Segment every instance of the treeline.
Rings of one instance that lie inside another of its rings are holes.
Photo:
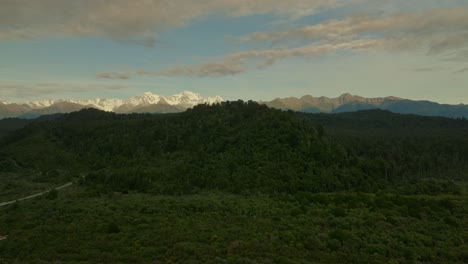
[[[135,190],[157,193],[178,194],[194,193],[203,190],[219,190],[237,193],[284,193],[350,191],[374,192],[381,191],[408,193],[454,193],[461,192],[458,181],[466,181],[468,169],[468,138],[462,131],[468,131],[468,121],[460,120],[400,115],[378,110],[336,115],[312,114],[307,115],[272,109],[254,102],[235,101],[212,105],[199,105],[183,113],[159,115],[141,114],[122,115],[89,109],[34,123],[4,138],[1,144],[0,160],[14,160],[19,167],[37,170],[67,169],[84,176],[80,181],[85,185],[122,191]]]

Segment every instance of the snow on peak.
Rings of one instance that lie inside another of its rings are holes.
[[[161,97],[161,96],[154,94],[150,92],[146,92],[141,96],[135,96],[123,101],[125,105],[126,104],[135,106],[138,105],[145,105],[156,104],[160,101]]]
[[[197,104],[203,103],[203,97],[199,94],[198,94],[191,92],[185,91],[181,93],[171,96],[165,97],[167,103],[171,105],[182,105],[186,107],[191,107]]]
[[[224,101],[224,99],[219,96],[213,96],[215,97],[210,97],[206,98],[206,103],[207,103],[211,105],[212,104],[220,103]]]
[[[117,107],[123,104],[123,100],[119,99],[112,99],[94,98],[96,99],[84,100],[76,101],[72,101],[72,102],[83,105],[87,106],[91,106],[102,110],[108,111],[112,111]]]
[[[148,100],[153,100],[157,98],[160,98],[160,96],[152,93],[150,92],[145,92],[142,97]]]
[[[26,102],[25,104],[30,107],[33,108],[45,108],[50,106],[60,101],[52,100],[45,99],[47,100],[34,101]]]
[[[199,99],[203,98],[200,94],[191,92],[189,91],[185,91],[178,95],[185,97],[186,97],[192,100],[201,100]]]
[[[197,93],[185,91],[184,92],[170,96],[163,96],[147,92],[144,93],[140,96],[134,96],[127,99],[113,99],[97,98],[85,100],[45,100],[25,102],[24,104],[35,109],[45,108],[60,102],[69,102],[92,107],[107,111],[114,111],[118,108],[124,105],[132,107],[141,106],[145,106],[155,104],[162,102],[166,103],[170,105],[178,106],[182,109],[192,107],[198,104],[215,104],[224,101],[221,97],[217,96],[206,98]],[[4,102],[0,102],[0,104],[9,104]]]

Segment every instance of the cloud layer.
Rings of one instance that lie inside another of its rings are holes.
[[[310,57],[330,54],[340,51],[368,51],[375,50],[398,51],[410,51],[421,50],[431,56],[445,56],[445,60],[464,62],[468,60],[468,6],[453,8],[439,8],[410,13],[393,12],[375,13],[329,20],[315,24],[287,29],[282,31],[256,32],[236,38],[243,43],[259,43],[268,47],[264,49],[248,50],[226,55],[219,60],[192,65],[183,65],[161,70],[136,70],[129,72],[104,72],[96,74],[97,78],[126,80],[134,76],[148,75],[161,76],[217,77],[242,73],[252,68],[261,68],[270,66],[280,60],[295,57]],[[291,0],[286,1],[268,0],[119,0],[79,0],[75,1],[53,0],[32,1],[28,0],[1,0],[0,15],[0,40],[24,40],[44,38],[52,36],[83,37],[98,37],[150,46],[155,45],[158,33],[171,28],[184,26],[197,18],[215,14],[224,16],[237,17],[260,14],[275,14],[290,18],[300,18],[328,8],[355,3],[364,3],[378,7],[387,5],[393,1],[375,0]],[[407,0],[405,7],[412,5],[418,6],[433,5],[442,2],[454,2],[454,0],[435,1],[430,0],[422,2]]]
[[[351,42],[334,44],[314,45],[309,45],[297,48],[287,49],[289,48],[279,49],[253,50],[244,51],[227,55],[220,62],[211,62],[185,66],[180,66],[158,71],[139,70],[127,73],[99,73],[95,76],[99,78],[114,79],[127,79],[133,76],[141,75],[164,76],[204,77],[218,77],[242,73],[248,70],[249,66],[252,62],[259,68],[267,67],[273,64],[278,60],[293,57],[309,57],[320,56],[333,53],[340,50],[361,51],[383,47],[390,44],[379,40],[356,40]]]
[[[120,90],[128,88],[127,86],[119,85],[97,84],[81,84],[59,83],[35,83],[31,84],[29,83],[25,84],[11,83],[0,83],[0,98],[31,98],[47,96],[64,93],[78,93],[96,91],[101,90],[101,91],[105,90],[110,91]]]
[[[384,17],[372,17],[364,15],[358,16],[354,16],[341,20],[331,20],[318,24],[281,31],[267,32],[257,32],[241,37],[240,40],[244,42],[263,42],[273,43],[296,42],[305,41],[323,43],[340,43],[359,38],[385,38],[392,42],[401,41],[401,47],[416,46],[422,44],[428,44],[430,54],[439,54],[446,51],[466,47],[468,43],[468,8],[437,9],[428,10],[422,13],[402,14]]]
[[[274,48],[244,51],[225,55],[221,61],[187,66],[181,66],[159,71],[151,71],[141,70],[137,72],[123,74],[128,78],[135,75],[174,76],[189,76],[208,77],[230,75],[241,73],[252,67],[263,68],[271,65],[279,60],[294,57],[310,57],[330,54],[340,51],[372,51],[376,50],[395,51],[421,51],[433,56],[448,55],[459,59],[468,53],[468,8],[462,8],[439,9],[433,9],[418,13],[401,14],[382,17],[373,17],[365,15],[348,17],[341,20],[330,20],[316,24],[282,31],[264,32],[257,32],[238,38],[242,42],[258,42],[270,45],[274,44],[287,45],[286,48]],[[97,77],[110,78],[119,78],[120,74],[101,73]],[[299,47],[287,47],[299,44],[303,45]]]
[[[139,43],[146,45],[153,45],[155,34],[168,28],[182,26],[196,18],[212,14],[219,14],[229,16],[242,16],[266,13],[274,13],[292,17],[299,17],[310,14],[322,8],[331,7],[347,1],[341,0],[290,0],[286,1],[268,0],[202,0],[198,1],[186,0],[78,0],[75,1],[51,0],[32,1],[28,0],[2,0],[0,11],[0,40],[25,40],[46,37],[52,35],[62,35],[76,37],[84,37],[95,36],[119,40],[134,39],[140,39]]]

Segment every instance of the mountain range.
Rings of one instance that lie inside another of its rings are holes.
[[[212,104],[224,101],[221,97],[217,96],[211,97],[204,97],[196,93],[186,91],[179,94],[168,96],[163,96],[147,92],[140,96],[136,96],[125,99],[105,99],[99,98],[87,100],[50,100],[32,101],[21,103],[12,103],[0,102],[0,118],[18,117],[21,118],[35,118],[44,115],[60,113],[67,113],[77,111],[86,108],[95,108],[101,110],[119,113],[167,113],[180,112],[199,104]]]
[[[315,97],[308,95],[298,98],[294,97],[284,98],[278,98],[274,100],[263,103],[270,107],[286,110],[290,110],[309,113],[316,113],[320,112],[329,113],[334,113],[351,112],[363,110],[377,109],[388,110],[395,113],[423,115],[424,116],[438,116],[454,118],[468,118],[468,105],[461,104],[457,105],[441,104],[428,101],[417,101],[393,97],[367,98],[346,93],[336,98],[320,97]]]
[[[106,99],[98,98],[87,100],[52,100],[32,101],[21,103],[12,103],[0,102],[0,119],[12,117],[25,118],[35,118],[39,116],[60,113],[67,113],[76,111],[86,108],[91,108],[118,113],[171,113],[180,112],[199,104],[215,104],[225,100],[219,96],[209,97],[204,97],[197,93],[186,91],[179,94],[168,96],[163,96],[147,92],[140,96],[136,96],[125,99]],[[300,97],[278,98],[271,101],[260,102],[270,107],[285,110],[290,110],[309,113],[337,113],[376,109],[388,110],[395,113],[414,114],[428,116],[438,116],[454,118],[468,118],[468,105],[461,104],[457,105],[441,104],[429,101],[418,101],[392,97],[367,98],[346,93],[336,98],[307,96]]]

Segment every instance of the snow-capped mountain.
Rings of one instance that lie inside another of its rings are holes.
[[[49,107],[61,100],[42,100],[38,101],[34,101],[26,102],[24,104],[34,109],[37,109]]]
[[[106,111],[112,111],[117,107],[123,104],[125,100],[119,99],[109,99],[98,98],[94,99],[86,100],[73,101],[73,100],[69,102],[71,102],[86,106],[90,106]]]
[[[180,94],[175,95],[163,98],[170,105],[180,105],[189,108],[194,106],[195,105],[208,103],[206,104],[213,104],[218,103],[224,101],[221,97],[217,96],[205,98],[203,97],[199,94],[187,91]]]
[[[211,97],[206,98],[197,93],[186,91],[182,92],[182,93],[170,96],[163,96],[151,93],[152,92],[145,92],[144,95],[131,97],[125,100],[117,99],[101,99],[99,98],[90,100],[74,101],[70,101],[83,105],[90,105],[102,110],[109,111],[114,111],[119,108],[123,106],[130,107],[139,107],[153,105],[162,102],[166,103],[173,106],[177,106],[182,109],[186,109],[192,107],[196,105],[205,103],[210,104],[218,103],[224,101],[221,97],[217,96]]]
[[[13,117],[35,117],[45,113],[50,113],[56,111],[63,113],[74,111],[80,106],[83,108],[93,107],[102,110],[120,113],[145,112],[159,113],[170,112],[180,112],[199,104],[214,104],[224,101],[221,97],[217,96],[211,97],[204,97],[197,93],[186,91],[179,94],[168,96],[159,95],[147,92],[140,96],[134,96],[127,99],[112,99],[98,98],[86,100],[44,100],[10,104],[5,102],[0,102],[0,118]],[[10,110],[12,105],[19,107],[21,106],[22,111],[16,112]],[[2,111],[1,107],[10,106],[8,111]],[[66,106],[71,106],[68,110]],[[58,109],[57,105],[61,105]]]

